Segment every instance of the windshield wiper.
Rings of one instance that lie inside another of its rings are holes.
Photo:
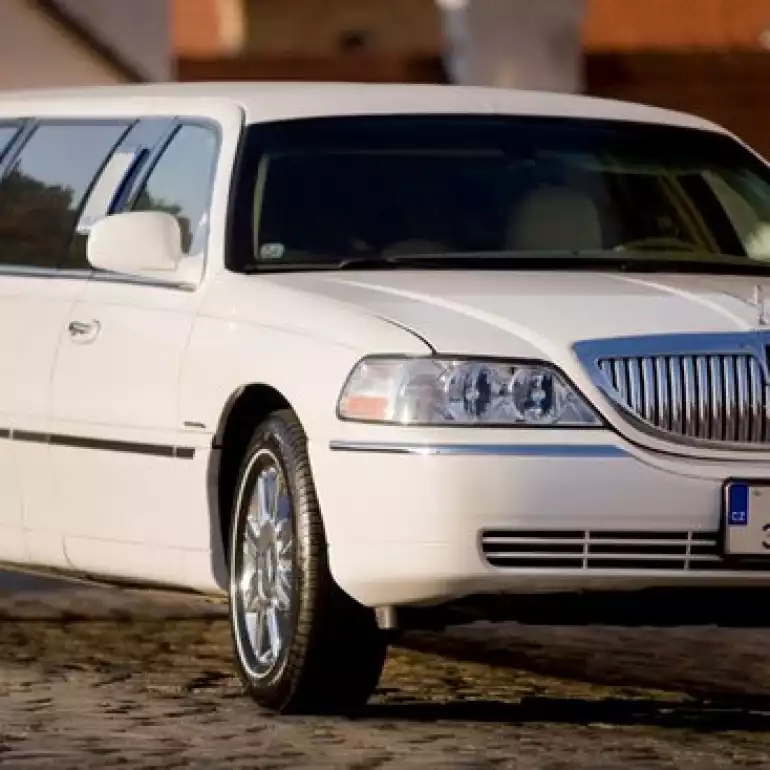
[[[392,269],[398,267],[424,269],[531,270],[589,270],[604,269],[650,271],[661,271],[663,261],[668,267],[668,261],[652,259],[647,255],[643,258],[619,252],[584,252],[580,251],[564,252],[479,251],[475,252],[453,252],[422,254],[405,254],[353,257],[337,263],[333,266],[340,270],[359,269]]]
[[[526,269],[536,263],[540,266],[544,262],[555,267],[573,266],[582,267],[585,259],[580,252],[568,252],[549,253],[502,251],[497,252],[486,251],[448,252],[378,255],[370,255],[347,258],[333,265],[338,270],[358,269],[391,269],[399,267],[453,269],[471,268],[480,269]],[[579,264],[574,262],[579,258]]]
[[[322,270],[390,270],[400,268],[415,269],[536,270],[611,270],[636,273],[665,272],[770,275],[770,264],[742,256],[704,252],[667,252],[602,250],[510,251],[490,251],[382,254],[372,253],[335,260],[312,262],[264,262],[249,266],[247,273]]]
[[[392,269],[405,262],[398,256],[374,255],[367,255],[347,258],[331,266],[339,270],[352,269]]]
[[[698,272],[722,274],[736,273],[766,275],[770,274],[770,262],[762,262],[745,256],[697,251],[688,252],[676,251],[644,251],[594,250],[554,251],[502,251],[492,251],[401,254],[352,258],[337,264],[339,269],[354,268],[376,268],[400,266],[454,269],[460,268],[491,269],[583,270],[612,269],[624,272]]]

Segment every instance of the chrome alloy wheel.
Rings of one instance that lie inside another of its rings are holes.
[[[292,518],[292,505],[285,476],[278,459],[268,450],[262,449],[252,457],[252,468],[256,468],[256,478],[250,473],[245,477],[254,479],[252,487],[240,490],[242,495],[251,495],[243,514],[244,520],[239,528],[240,542],[234,543],[233,573],[231,579],[232,612],[236,630],[236,641],[244,667],[254,679],[263,679],[274,673],[283,660],[290,644],[294,623],[292,618],[294,585],[295,542]]]

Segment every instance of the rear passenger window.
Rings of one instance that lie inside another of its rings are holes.
[[[182,233],[183,249],[186,254],[199,252],[204,245],[213,177],[216,165],[218,145],[217,134],[211,129],[197,125],[183,125],[176,132],[147,179],[132,208],[137,211],[162,211],[170,213],[178,219]]]
[[[0,159],[9,145],[18,132],[18,127],[16,126],[0,125]]]
[[[55,268],[63,262],[72,240],[78,213],[91,186],[110,153],[127,130],[128,125],[104,124],[42,124],[29,139],[0,183],[0,264],[29,267]]]

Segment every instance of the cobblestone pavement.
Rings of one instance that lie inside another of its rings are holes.
[[[536,627],[475,625],[442,635],[413,635],[391,653],[380,689],[366,713],[355,720],[320,718],[279,718],[262,712],[243,696],[231,668],[229,639],[221,605],[210,601],[166,594],[92,587],[2,575],[0,587],[0,765],[11,768],[205,767],[398,769],[513,768],[547,770],[583,768],[770,768],[770,632],[708,629],[682,630]]]

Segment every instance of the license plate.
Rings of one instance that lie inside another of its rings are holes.
[[[755,484],[743,482],[730,482],[725,489],[724,542],[725,555],[738,556],[761,556],[770,557],[770,484]]]

